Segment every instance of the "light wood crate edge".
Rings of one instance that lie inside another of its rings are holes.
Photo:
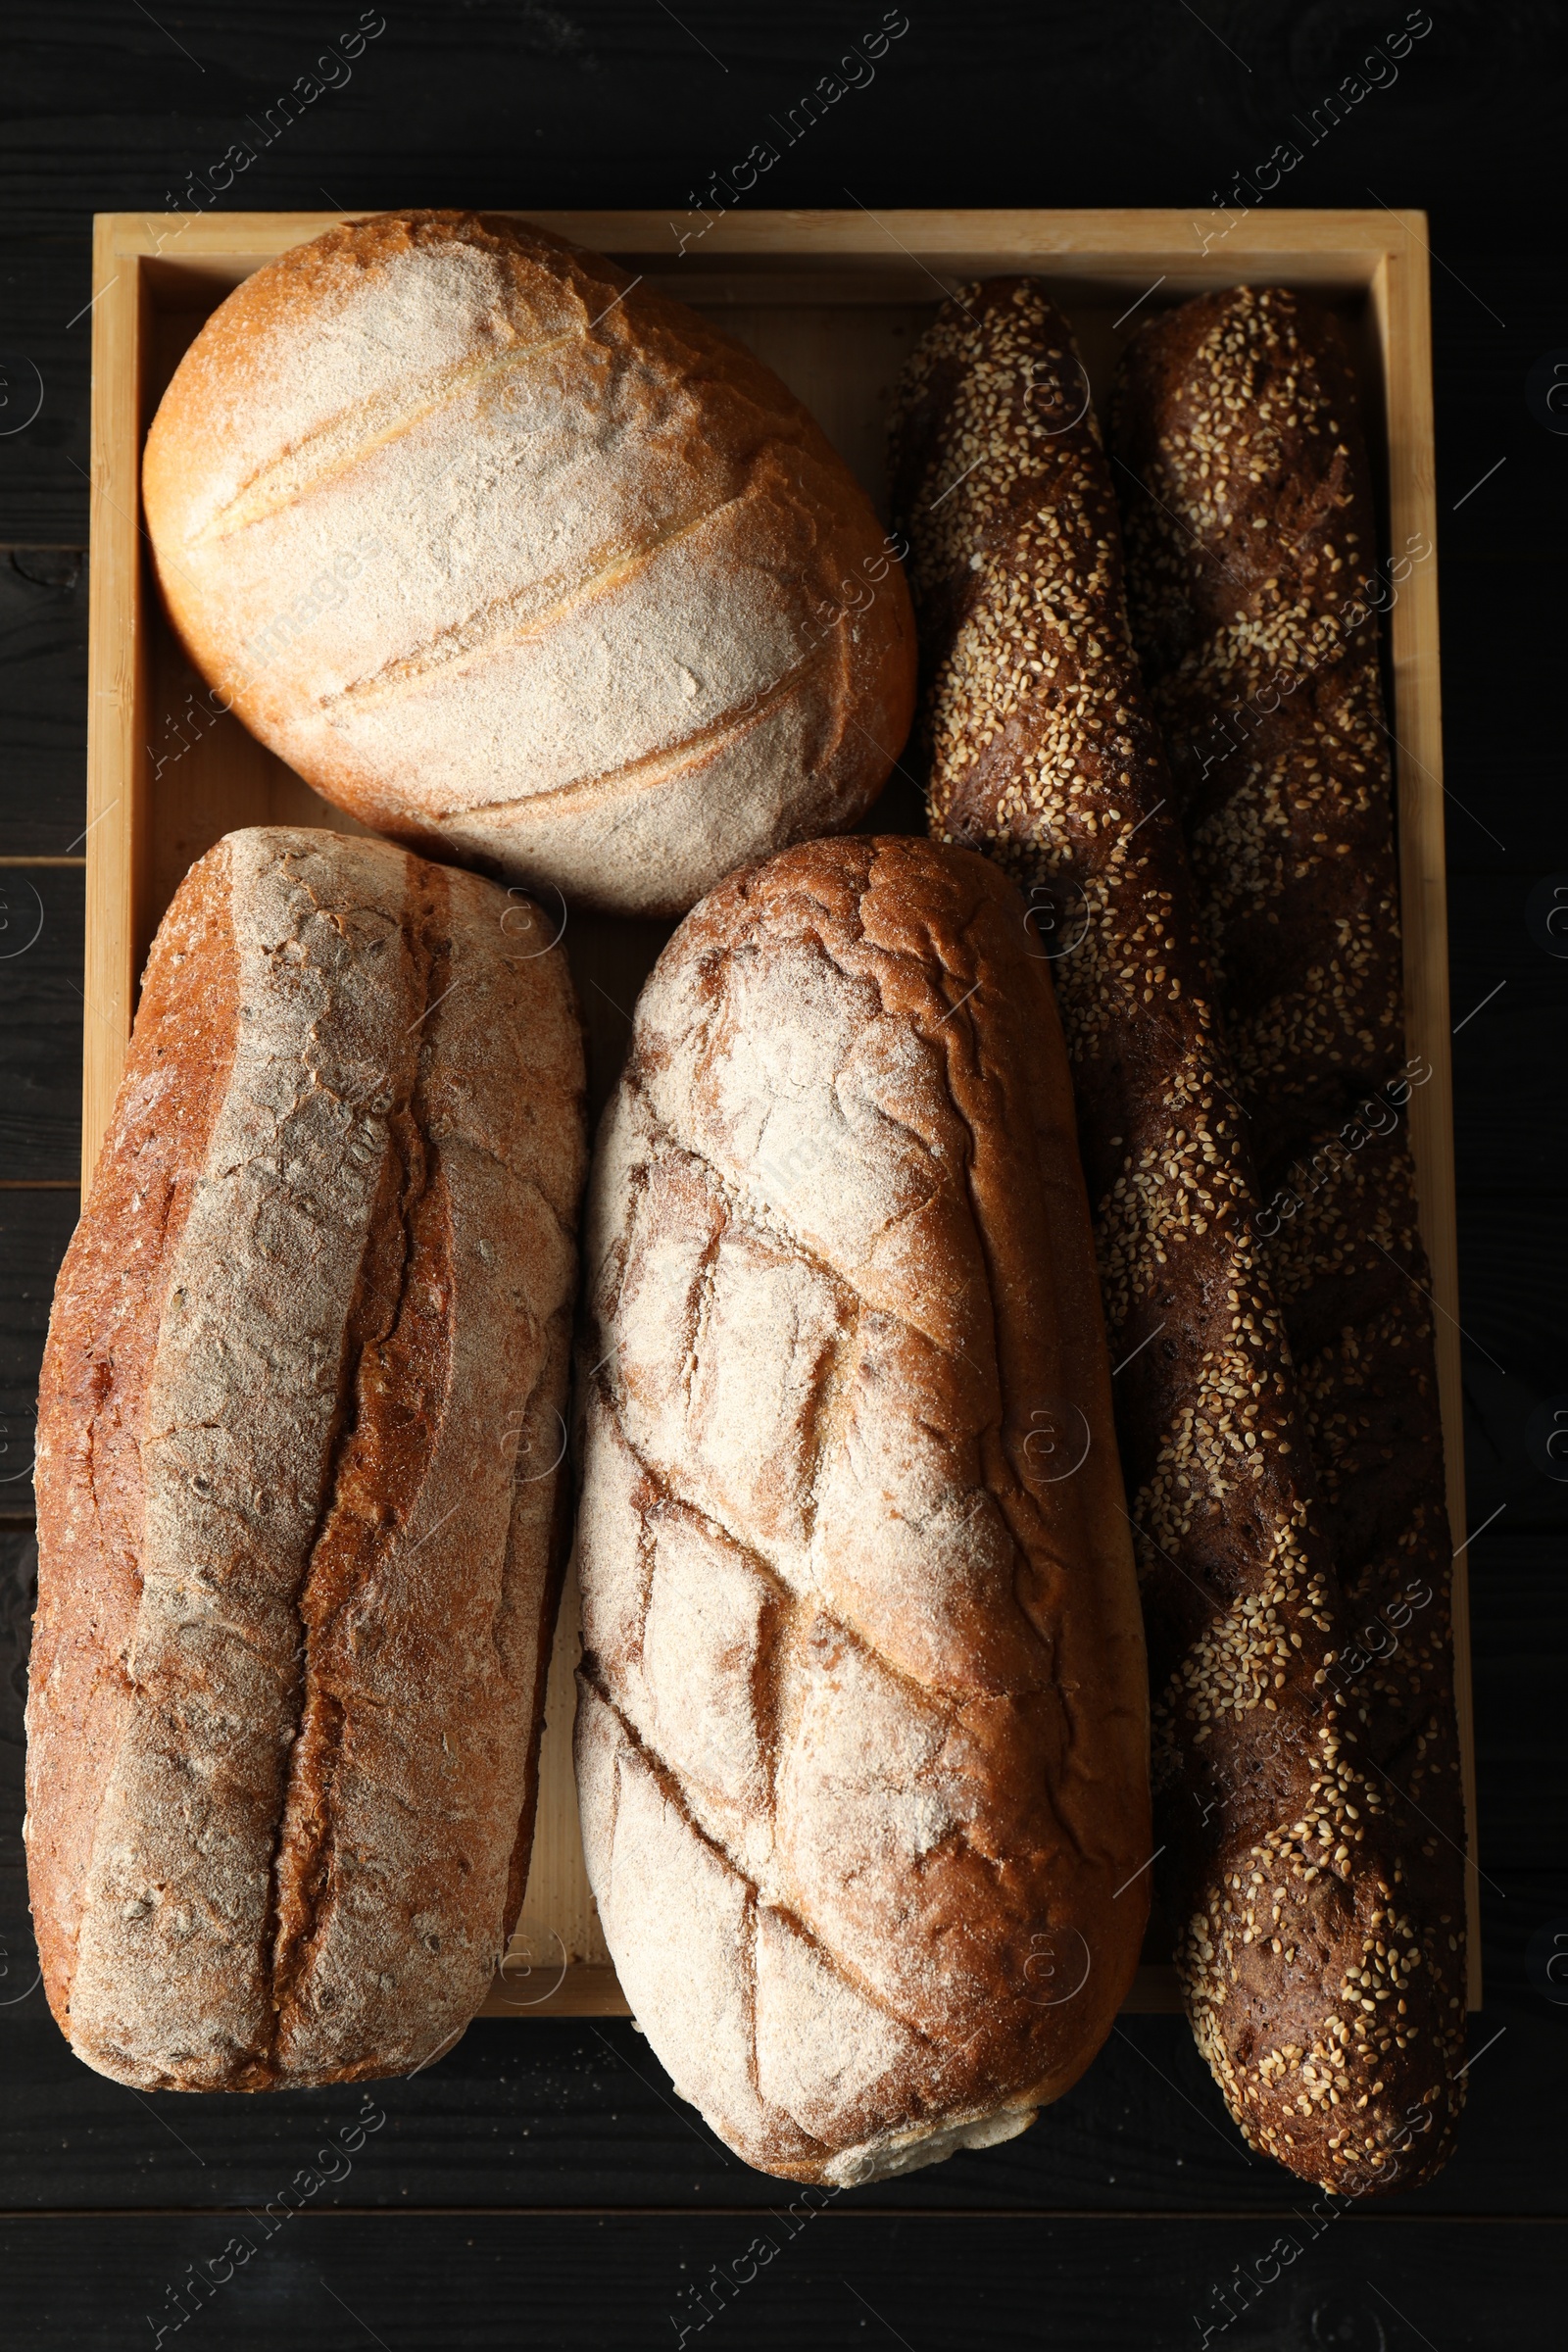
[[[729,265],[825,273],[875,270],[895,292],[924,283],[926,300],[974,270],[1034,269],[1053,280],[1141,289],[1152,271],[1167,296],[1273,276],[1298,284],[1364,288],[1382,360],[1392,546],[1423,540],[1433,553],[1415,564],[1390,614],[1409,1046],[1432,1064],[1432,1078],[1411,1097],[1410,1121],[1438,1321],[1438,1363],[1451,1522],[1461,1543],[1454,1564],[1454,1650],[1467,1834],[1468,2002],[1482,2000],[1473,1721],[1464,1512],[1458,1297],[1447,982],[1429,293],[1425,217],[1417,211],[1258,211],[1243,216],[1188,211],[735,211],[724,216],[532,211],[525,216],[588,245],[642,259],[673,274],[688,258],[710,278]],[[97,216],[94,246],[88,770],[82,1181],[86,1191],[113,1106],[133,1015],[140,947],[150,930],[144,897],[151,800],[146,750],[148,672],[138,498],[142,391],[153,272],[188,271],[219,287],[356,213],[222,214]],[[595,1921],[562,1981],[535,2014],[610,2014]],[[1172,1971],[1144,1967],[1128,2009],[1177,2007]],[[498,1985],[485,2014],[528,2014]]]

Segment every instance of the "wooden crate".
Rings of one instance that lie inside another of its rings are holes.
[[[1393,212],[872,212],[855,211],[668,216],[630,212],[531,214],[540,223],[616,258],[656,286],[712,314],[779,371],[810,408],[880,507],[887,410],[898,368],[943,294],[967,276],[1021,270],[1042,274],[1073,320],[1096,396],[1102,397],[1122,342],[1152,310],[1241,281],[1298,286],[1343,314],[1359,357],[1386,548],[1436,543],[1428,267],[1424,215]],[[146,427],[179,357],[216,304],[256,268],[352,215],[218,213],[198,216],[101,215],[96,222],[92,412],[91,583],[83,1173],[89,1179],[116,1096],[146,949],[187,865],[230,828],[282,820],[359,830],[227,716],[216,717],[174,644],[151,578],[139,517],[139,460]],[[1452,1153],[1436,555],[1414,564],[1390,616],[1409,1050],[1433,1067],[1408,1107],[1438,1315],[1437,1345],[1451,1525],[1464,1528],[1455,1202]],[[578,1606],[567,1591],[552,1661],[534,1862],[513,1956],[486,2006],[497,2015],[625,2013],[585,1880],[569,1755]],[[587,1020],[595,1108],[614,1082],[636,992],[670,925],[574,917],[566,934]],[[1454,1564],[1454,1640],[1465,1795],[1469,1823],[1470,2006],[1481,2000],[1466,1552]],[[1179,2007],[1173,1972],[1152,1946],[1128,2006],[1137,2011]],[[883,820],[908,826],[917,806],[897,779]]]

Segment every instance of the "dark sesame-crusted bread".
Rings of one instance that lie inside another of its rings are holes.
[[[1297,1384],[1254,1221],[1259,1200],[1164,761],[1127,630],[1115,501],[1071,335],[1035,280],[1006,278],[965,288],[945,307],[908,366],[895,417],[894,508],[908,537],[922,647],[932,831],[999,856],[1049,909],[1049,943],[1070,1055],[1118,1390],[1119,1430],[1133,1506],[1154,1692],[1157,1874],[1178,1930],[1176,1956],[1196,2033],[1243,2132],[1303,2176],[1344,2190],[1404,2185],[1447,2140],[1449,2095],[1437,2043],[1448,2021],[1447,1929],[1416,1905],[1406,1872],[1416,1834],[1358,1757],[1358,1719],[1332,1668],[1346,1645],[1346,1616],[1317,1511]]]
[[[1427,1264],[1418,1230],[1414,1170],[1397,1116],[1426,1065],[1406,1058],[1392,785],[1379,672],[1377,616],[1421,547],[1400,551],[1379,582],[1368,469],[1353,377],[1339,321],[1287,290],[1241,288],[1196,300],[1152,321],[1129,346],[1119,379],[1115,414],[1133,627],[1164,732],[1262,1179],[1264,1252],[1298,1367],[1326,1529],[1358,1638],[1340,1661],[1367,1755],[1418,1808],[1405,1873],[1422,1913],[1438,1922],[1435,2071],[1463,2036],[1464,1813],[1452,1688],[1449,1537]]]
[[[1243,288],[1201,298],[1154,319],[1129,346],[1119,372],[1114,428],[1133,633],[1169,758],[1223,998],[1234,1064],[1250,1110],[1259,1171],[1350,1112],[1367,1086],[1388,1078],[1405,1054],[1397,884],[1374,610],[1362,591],[1377,563],[1372,507],[1350,367],[1338,321],[1283,291]]]

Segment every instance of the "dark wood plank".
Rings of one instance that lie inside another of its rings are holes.
[[[1440,584],[1447,849],[1450,868],[1504,877],[1524,888],[1564,861],[1559,738],[1544,681],[1555,672],[1568,619],[1568,508],[1560,443],[1525,418],[1529,431],[1479,499],[1505,482],[1534,521],[1513,520],[1495,553],[1464,556],[1447,542],[1468,509],[1441,511]],[[1475,480],[1499,453],[1496,439],[1460,432]],[[1439,372],[1439,430],[1444,436],[1448,415]],[[1493,410],[1500,407],[1494,375]],[[1528,546],[1513,542],[1530,529]]]
[[[353,2203],[474,2206],[766,2206],[776,2189],[727,2154],[674,2091],[640,2036],[625,2023],[484,2022],[437,2068],[376,2089],[390,2121],[376,2168],[356,2170]],[[1529,1938],[1559,1924],[1568,1934],[1568,1877],[1541,1871],[1568,1793],[1568,1726],[1549,1700],[1563,1679],[1568,1633],[1552,1606],[1558,1556],[1549,1543],[1490,1538],[1477,1588],[1477,1699],[1488,1894],[1489,2012],[1472,2026],[1472,2048],[1482,2053],[1458,2158],[1439,2181],[1407,2202],[1423,2211],[1552,2211],[1561,2189],[1551,2160],[1555,2118],[1568,2094],[1568,2008],[1557,2009],[1525,1970]],[[25,1910],[21,1833],[21,1707],[35,1565],[31,1539],[14,1532],[0,1543],[0,2057],[8,2091],[0,2110],[0,2209],[253,2205],[358,2104],[357,2090],[252,2098],[140,2098],[78,2065],[43,2010]],[[1127,2020],[1082,2082],[1019,2141],[869,2191],[859,2202],[915,2209],[1285,2211],[1296,2193],[1284,2176],[1244,2148],[1180,2020]]]
[[[1494,453],[1511,423],[1480,387],[1485,364],[1514,379],[1561,331],[1550,308],[1551,206],[1512,205],[1506,241],[1490,234],[1496,178],[1549,153],[1556,97],[1552,10],[1539,1],[1504,12],[1441,11],[1392,86],[1371,92],[1317,141],[1299,125],[1364,56],[1373,21],[1342,0],[1310,12],[1271,11],[1161,11],[1156,24],[1138,0],[1105,0],[1094,11],[1015,0],[927,1],[868,77],[792,145],[775,123],[885,12],[802,0],[787,12],[648,7],[645,0],[600,0],[592,12],[413,0],[299,121],[274,139],[257,125],[328,45],[318,16],[296,4],[239,13],[200,0],[170,25],[115,0],[78,0],[37,21],[9,63],[13,106],[27,122],[4,165],[9,340],[43,372],[46,405],[27,432],[0,441],[0,526],[19,537],[84,539],[90,211],[96,206],[383,207],[398,204],[689,205],[759,140],[779,152],[750,202],[790,205],[866,204],[1120,205],[1221,202],[1280,141],[1297,142],[1302,160],[1271,201],[1304,204],[1430,204],[1435,248],[1465,283],[1438,271],[1440,358],[1466,341],[1477,350],[1477,433]],[[1462,545],[1495,536],[1502,516],[1521,545],[1538,524],[1514,468],[1497,503],[1460,508],[1454,525]],[[1475,479],[1456,435],[1441,442],[1446,507]],[[253,158],[228,189],[210,194],[210,170],[238,141]],[[1071,92],[1039,137],[1042,91]],[[1477,135],[1478,91],[1507,118]]]
[[[1561,309],[1543,262],[1548,233],[1539,220],[1518,245],[1487,240],[1479,220],[1450,198],[1447,174],[1438,171],[1418,193],[1412,173],[1402,200],[1375,173],[1368,173],[1385,197],[1429,207],[1434,328],[1441,395],[1438,464],[1440,553],[1446,622],[1449,579],[1462,561],[1510,571],[1507,601],[1527,634],[1534,624],[1529,608],[1553,570],[1568,495],[1562,468],[1550,461],[1554,438],[1526,399],[1526,380],[1537,360],[1565,343]],[[1476,703],[1486,700],[1487,680],[1478,673]],[[1521,711],[1527,732],[1532,715]]]
[[[1568,965],[1560,981],[1541,982],[1538,994],[1558,996],[1555,1004],[1529,1002],[1530,972],[1507,974],[1507,956],[1489,957],[1491,978],[1479,977],[1454,995],[1460,1019],[1505,977],[1507,1004],[1499,997],[1484,1006],[1454,1044],[1456,1173],[1461,1200],[1490,1203],[1516,1191],[1539,1199],[1551,1197],[1568,1153],[1568,1100],[1556,1079],[1568,1010]],[[1508,887],[1521,911],[1526,893]]]
[[[1305,157],[1275,202],[1427,204],[1432,216],[1455,1021],[1503,977],[1508,986],[1455,1040],[1472,1527],[1507,1508],[1471,1545],[1489,2011],[1472,2024],[1471,2106],[1455,2164],[1397,2220],[1357,2211],[1324,2231],[1221,2337],[1224,2346],[1409,2350],[1556,2341],[1559,2231],[1459,2217],[1564,2213],[1559,2121],[1568,2091],[1568,2017],[1541,1967],[1567,1919],[1561,1568],[1568,1492],[1532,1458],[1531,1415],[1568,1386],[1561,1331],[1561,973],[1527,934],[1530,886],[1567,861],[1555,682],[1568,614],[1566,452],[1526,408],[1526,372],[1568,334],[1560,319],[1557,11],[1533,0],[1507,12],[1440,10],[1393,87],[1372,93]],[[675,2344],[682,2292],[729,2271],[785,2194],[722,2155],[627,2025],[478,2026],[440,2067],[376,2092],[389,2119],[344,2177],[263,2247],[181,2342],[328,2344]],[[833,2204],[701,2331],[704,2343],[1192,2345],[1235,2265],[1256,2266],[1301,2194],[1243,2153],[1181,2022],[1147,2019],[1113,2039],[1080,2085],[1018,2143]],[[779,12],[607,0],[590,11],[414,0],[298,126],[262,150],[227,201],[261,207],[449,202],[685,205],[840,55],[859,21],[822,0]],[[1381,20],[1342,0],[1305,11],[922,3],[875,77],[780,161],[752,202],[870,203],[1209,203],[1356,66]],[[14,1531],[0,1558],[0,2180],[8,2344],[153,2342],[146,2315],[306,2165],[361,2096],[140,2101],[77,2065],[24,1981],[16,1706],[31,1555]],[[85,534],[91,209],[165,204],[309,66],[328,36],[303,4],[236,14],[204,0],[177,15],[71,1],[11,42],[0,238],[6,353],[37,363],[45,400],[33,422],[0,439],[0,535],[76,546]],[[62,853],[81,827],[85,590],[72,558],[0,561],[0,853]],[[0,1408],[25,1404],[72,1196],[0,1196]],[[47,1101],[11,1115],[22,1060],[4,1055],[0,1131],[22,1152],[62,1146]],[[0,1479],[21,1459],[14,1410]],[[645,2208],[589,2220],[567,2206]]]
[[[1426,2342],[1446,2351],[1554,2341],[1564,2245],[1563,2225],[1385,2223],[1360,2213],[1330,2220],[1304,2206],[1300,2217],[1166,2221],[864,2218],[846,2197],[819,2208],[781,2186],[777,2214],[336,2218],[316,2211],[184,2219],[9,2222],[0,2232],[11,2344],[20,2352],[197,2341],[318,2352],[376,2342],[388,2352],[457,2352],[457,2347],[577,2346],[612,2352],[693,2345],[819,2346],[823,2352],[1058,2345],[1082,2352],[1202,2344],[1239,2348],[1335,2346],[1347,2352],[1399,2352]]]
[[[0,1520],[30,1515],[32,1459],[38,1372],[56,1272],[78,1216],[75,1190],[0,1191]]]
[[[0,855],[59,855],[80,850],[85,818],[87,564],[84,553],[73,547],[0,547]],[[10,530],[24,527],[24,504],[7,500],[0,508]],[[11,445],[0,437],[0,452]]]
[[[1479,871],[1464,862],[1451,865],[1448,876],[1449,952],[1454,1061],[1465,1102],[1467,1128],[1493,1125],[1500,1103],[1476,1100],[1499,1042],[1507,1046],[1514,1022],[1562,1016],[1568,1007],[1568,871],[1515,861],[1509,868]],[[1544,1132],[1552,1134],[1557,1103],[1538,1099],[1545,1090],[1532,1088],[1514,1109],[1529,1111],[1518,1127],[1546,1122]],[[1499,1168],[1494,1154],[1480,1173],[1494,1183],[1516,1172]],[[1568,840],[1558,833],[1557,855],[1568,860]],[[1509,1072],[1528,1086],[1534,1070]]]
[[[1561,1311],[1568,1289],[1568,1239],[1558,1201],[1550,1196],[1470,1187],[1458,1203],[1461,1257],[1460,1316],[1476,1351],[1483,1352],[1503,1375],[1543,1394],[1568,1379]]]
[[[0,2019],[29,2020],[37,2013],[36,1957],[27,1911],[22,1825],[23,1813],[24,1710],[26,1689],[26,1666],[36,1581],[36,1549],[30,1532],[0,1529]]]
[[[0,851],[0,1035],[4,1035],[4,1080],[0,1087],[0,1163],[9,1182],[78,1180],[80,1132],[84,874],[80,868],[10,866]]]
[[[1464,1374],[1464,1401],[1467,1514],[1471,1531],[1495,1523],[1474,1547],[1480,1555],[1504,1524],[1510,1533],[1552,1534],[1560,1544],[1568,1533],[1568,1489],[1542,1476],[1531,1457],[1529,1442],[1544,1401],[1539,1393],[1504,1380],[1472,1352]],[[1568,1400],[1567,1381],[1557,1393]],[[1506,1511],[1506,1522],[1495,1520],[1498,1511]]]
[[[0,541],[81,548],[88,539],[90,318],[81,314],[91,298],[91,202],[77,211],[32,209],[25,226],[16,220],[0,242],[0,287],[4,294],[3,368],[8,404],[14,416],[40,402],[30,421],[0,433]],[[17,191],[14,146],[4,178],[13,197]]]
[[[389,2126],[345,2194],[354,2205],[490,2209],[766,2207],[779,2187],[726,2152],[676,2094],[634,2028],[624,2021],[482,2022],[437,2067],[375,2086]],[[0,2013],[0,2051],[8,2091],[0,2117],[0,2211],[205,2208],[256,2203],[360,2103],[359,2088],[243,2098],[136,2094],[95,2076],[73,2057],[35,1990]],[[1301,2185],[1240,2143],[1183,2021],[1125,2020],[1082,2082],[1016,2141],[856,2193],[857,2204],[883,2211],[1284,2212],[1300,2199]],[[1543,1929],[1568,1928],[1568,1887],[1508,1871],[1491,1872],[1489,1946],[1498,1953],[1498,1995],[1471,2025],[1471,2101],[1456,2157],[1434,2183],[1388,2201],[1410,2214],[1561,2212],[1562,2188],[1557,2120],[1568,2092],[1568,2017],[1528,1977],[1528,1945]],[[31,1979],[19,1946],[10,1983],[17,1991]]]
[[[1568,1914],[1568,1875],[1562,1871],[1561,1824],[1568,1819],[1568,1714],[1561,1697],[1568,1681],[1568,1613],[1562,1608],[1563,1544],[1559,1535],[1515,1531],[1512,1510],[1471,1547],[1471,1625],[1480,1790],[1480,1851],[1486,1869],[1504,1879],[1554,1867],[1563,1909]]]

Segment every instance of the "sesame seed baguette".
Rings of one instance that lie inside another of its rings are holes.
[[[1362,592],[1377,556],[1369,478],[1349,360],[1338,322],[1280,289],[1208,295],[1155,318],[1127,348],[1118,375],[1112,429],[1126,531],[1130,618],[1152,708],[1164,737],[1192,865],[1225,1004],[1233,1058],[1262,1173],[1346,1118],[1366,1089],[1390,1078],[1405,1056],[1398,896],[1375,613]]]
[[[1353,370],[1338,320],[1285,289],[1241,288],[1200,298],[1155,319],[1129,345],[1118,379],[1113,420],[1126,520],[1131,621],[1166,741],[1216,975],[1260,1161],[1262,1245],[1298,1370],[1324,1522],[1357,1636],[1341,1660],[1368,1755],[1417,1808],[1406,1877],[1441,1928],[1442,2035],[1456,2053],[1462,2031],[1465,1822],[1452,1685],[1451,1562],[1428,1268],[1418,1227],[1415,1171],[1397,1116],[1425,1072],[1406,1050],[1392,780],[1379,666],[1375,516]],[[1388,566],[1395,584],[1409,568],[1408,550]]]
[[[1297,1213],[1262,1245],[1297,1365],[1322,1519],[1350,1615],[1350,1639],[1336,1664],[1336,1679],[1354,1686],[1354,1708],[1368,1757],[1404,1790],[1419,1814],[1406,1872],[1445,1928],[1446,2003],[1462,2001],[1465,1817],[1452,1686],[1451,1558],[1431,1319],[1422,1300],[1429,1275],[1419,1233],[1414,1169],[1403,1142],[1392,1141],[1353,1158],[1344,1150]]]
[[[1415,1912],[1404,1879],[1409,1834],[1358,1758],[1357,1728],[1330,1672],[1345,1642],[1344,1604],[1315,1509],[1311,1469],[1289,1349],[1253,1222],[1260,1203],[1164,760],[1127,629],[1115,500],[1069,329],[1034,280],[1009,277],[964,288],[946,305],[905,370],[894,420],[894,508],[912,548],[932,833],[995,855],[1031,890],[1067,1037],[1118,1392],[1118,1425],[1139,1554],[1154,1704],[1155,1871],[1176,1926],[1176,1959],[1196,2035],[1246,2136],[1304,2177],[1343,2190],[1403,2186],[1446,2140],[1446,2079],[1434,2056],[1437,1922]]]

